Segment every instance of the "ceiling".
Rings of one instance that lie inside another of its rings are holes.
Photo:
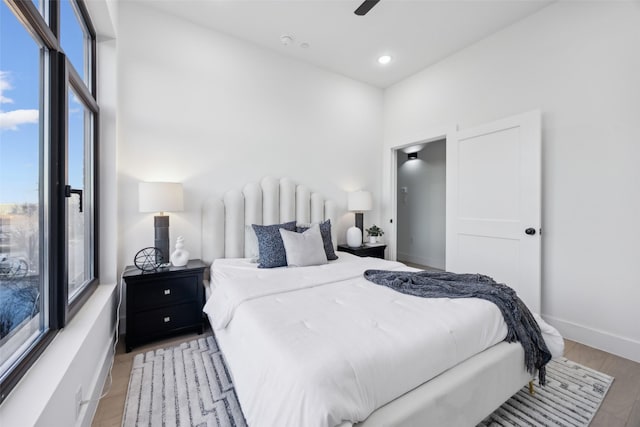
[[[164,0],[144,2],[147,4],[201,25],[346,76],[382,88],[387,87],[427,67],[493,33],[541,9],[553,1],[543,0],[441,0],[382,0],[363,18],[353,13],[363,0]],[[391,55],[392,60],[387,66],[380,65],[376,59],[383,54]],[[294,41],[288,45],[283,45],[280,38],[288,34]],[[307,48],[300,47],[300,43],[309,43]]]

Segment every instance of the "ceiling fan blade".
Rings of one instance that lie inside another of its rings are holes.
[[[356,15],[363,16],[367,14],[380,0],[365,0],[354,12]]]

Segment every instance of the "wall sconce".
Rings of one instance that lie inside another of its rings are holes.
[[[411,152],[413,153],[408,153],[408,160],[410,160],[417,159],[418,157],[418,152]]]

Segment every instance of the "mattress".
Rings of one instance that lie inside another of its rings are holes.
[[[499,310],[494,304],[480,299],[425,299],[402,294],[366,281],[361,274],[367,269],[414,270],[400,263],[371,258],[360,258],[342,252],[339,259],[322,266],[297,268],[257,269],[255,264],[243,259],[219,259],[212,264],[211,297],[204,306],[232,375],[239,401],[250,426],[333,426],[363,421],[375,410],[465,360],[502,341],[506,335],[507,329]]]

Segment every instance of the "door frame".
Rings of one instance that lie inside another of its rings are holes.
[[[388,259],[395,261],[397,260],[397,176],[398,168],[397,166],[398,152],[404,149],[415,145],[426,144],[432,142],[439,141],[444,139],[447,148],[449,144],[449,135],[458,131],[458,125],[447,125],[445,126],[435,127],[422,132],[419,138],[413,139],[409,142],[400,143],[389,147],[390,153],[389,196],[390,218],[392,221],[389,226],[388,238],[386,242],[388,247]]]

